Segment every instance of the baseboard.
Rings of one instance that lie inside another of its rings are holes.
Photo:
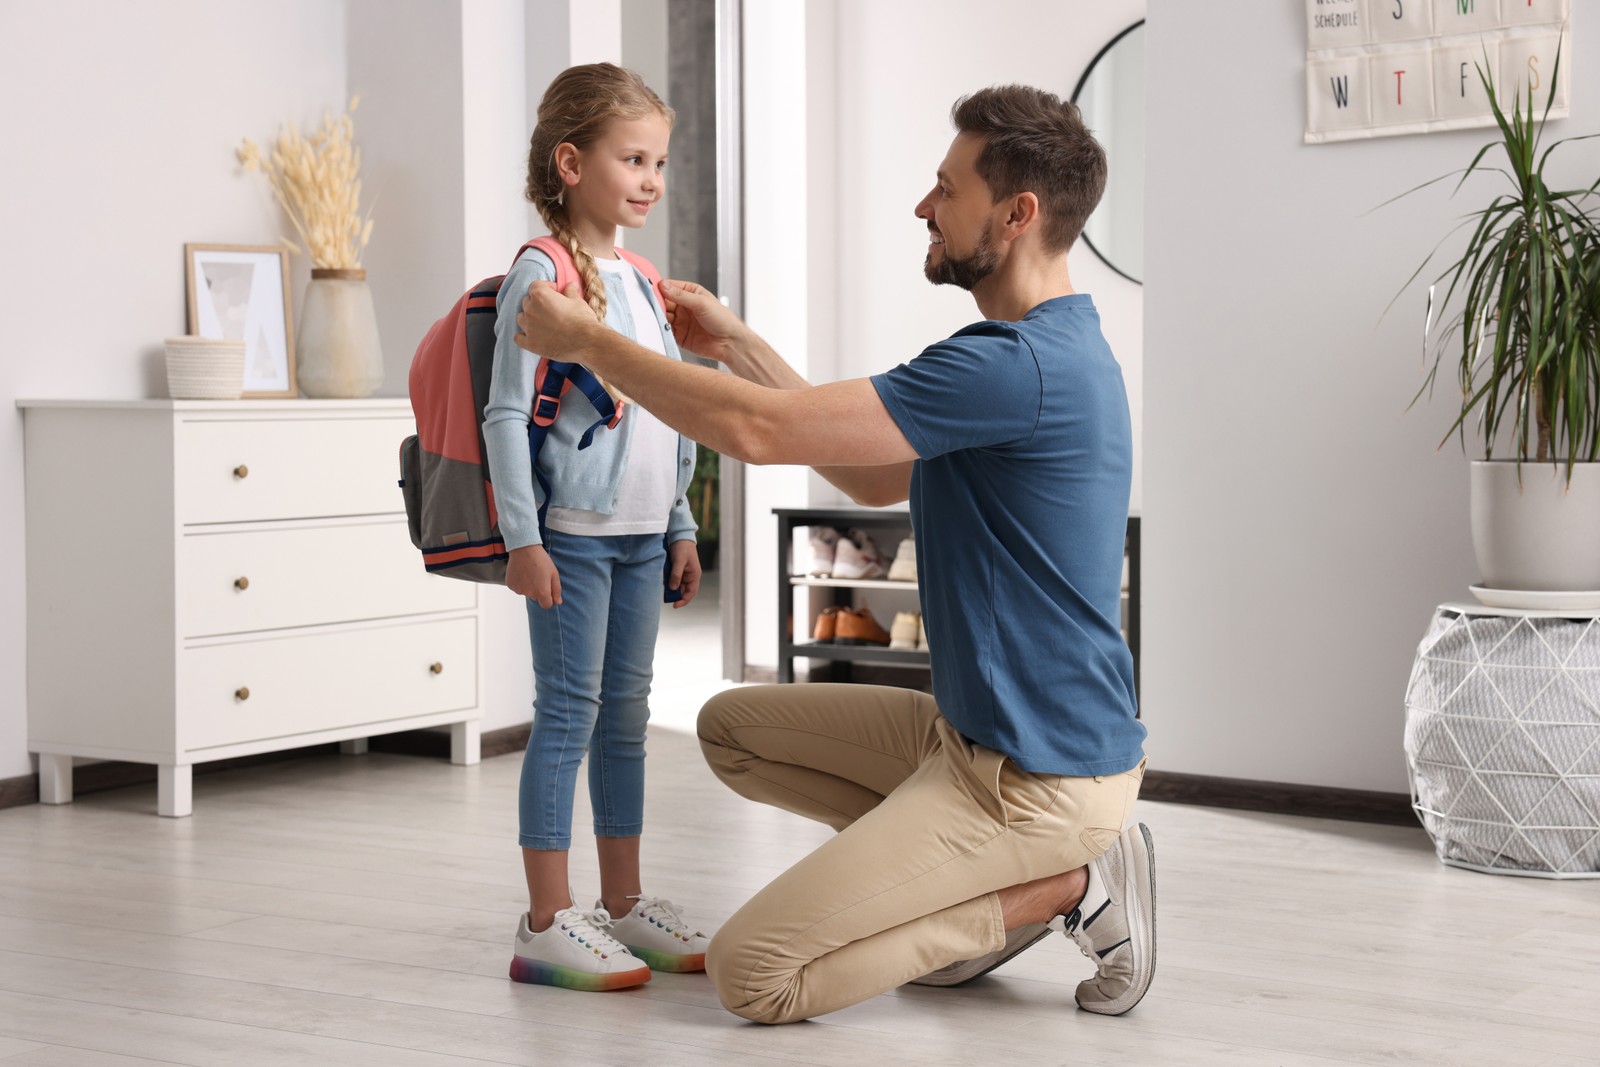
[[[1176,803],[1403,826],[1421,827],[1412,809],[1409,794],[1268,782],[1153,770],[1146,773],[1140,793],[1140,800]]]
[[[450,754],[450,738],[448,732],[436,730],[417,730],[379,736],[369,739],[369,750],[414,756],[448,758]],[[485,759],[526,749],[531,731],[531,724],[521,724],[482,732],[480,736],[480,757]]]
[[[38,774],[31,774],[0,780],[0,809],[33,803],[38,800]]]
[[[1140,794],[1142,800],[1416,827],[1420,828],[1407,794],[1290,784],[1151,770],[1146,774]],[[74,796],[157,780],[154,765],[108,761],[74,768]],[[379,736],[369,739],[370,750],[432,758],[449,758],[449,733],[421,730]],[[301,757],[309,754],[338,752],[337,743],[197,764],[195,773],[208,773]],[[524,751],[532,726],[523,724],[484,732],[479,739],[482,759]],[[34,774],[0,780],[0,809],[38,802],[38,776]]]

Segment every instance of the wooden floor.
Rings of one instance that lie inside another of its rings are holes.
[[[439,760],[377,754],[315,757],[196,776],[193,818],[156,818],[153,784],[90,795],[62,808],[33,805],[0,811],[0,1065],[262,1064],[419,1065],[486,1063],[587,1065],[934,1064],[1258,1065],[1419,1064],[1572,1067],[1600,1063],[1600,884],[1485,876],[1440,867],[1420,830],[1144,803],[1138,815],[1154,829],[1159,877],[1159,969],[1151,993],[1131,1015],[1112,1020],[1075,1011],[1071,991],[1091,968],[1070,942],[1056,935],[989,977],[960,989],[905,987],[822,1019],[775,1029],[745,1023],[721,1009],[703,975],[660,975],[640,990],[595,995],[508,982],[512,928],[525,901],[516,838],[517,754],[459,768]],[[662,678],[649,751],[645,891],[671,898],[708,931],[829,830],[743,801],[712,779],[684,725],[710,688],[680,673]],[[573,855],[575,891],[585,903],[598,892],[592,840],[581,837]],[[576,832],[589,833],[586,792],[580,788]]]

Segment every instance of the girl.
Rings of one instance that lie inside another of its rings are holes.
[[[547,502],[531,467],[528,432],[538,358],[515,346],[516,314],[531,282],[557,277],[551,257],[533,248],[520,255],[499,289],[493,374],[483,429],[501,527],[509,553],[507,586],[527,598],[535,683],[534,718],[520,783],[520,836],[530,903],[515,934],[511,978],[580,989],[616,989],[648,982],[651,970],[703,970],[706,936],[688,927],[670,902],[642,894],[639,865],[645,730],[664,575],[686,606],[696,595],[700,574],[686,492],[694,467],[695,446],[636,405],[626,404],[623,420],[580,450],[577,443],[598,418],[592,403],[577,389],[567,393],[537,461],[549,493]],[[643,274],[616,252],[617,227],[639,228],[664,194],[668,141],[675,114],[633,72],[603,63],[570,68],[555,79],[541,101],[530,147],[525,195],[573,261],[589,305],[600,320],[667,358],[681,358],[657,296]],[[578,768],[586,749],[602,894],[592,910],[577,908],[567,880],[572,808]],[[543,531],[538,509],[548,503]]]

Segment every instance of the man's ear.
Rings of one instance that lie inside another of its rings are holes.
[[[580,163],[581,157],[577,148],[569,142],[561,142],[554,151],[554,162],[558,173],[561,177],[564,184],[569,186],[577,183],[580,176]]]
[[[1003,237],[1008,240],[1014,240],[1039,223],[1040,217],[1040,207],[1037,195],[1030,191],[1024,191],[1010,198],[1009,210],[1005,222]]]

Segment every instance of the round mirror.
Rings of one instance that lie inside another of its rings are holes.
[[[1144,20],[1123,31],[1100,51],[1078,82],[1072,98],[1081,110],[1083,120],[1103,146],[1108,160],[1107,186],[1100,204],[1087,222],[1082,236],[1098,256],[1118,274],[1142,284],[1144,240]]]

